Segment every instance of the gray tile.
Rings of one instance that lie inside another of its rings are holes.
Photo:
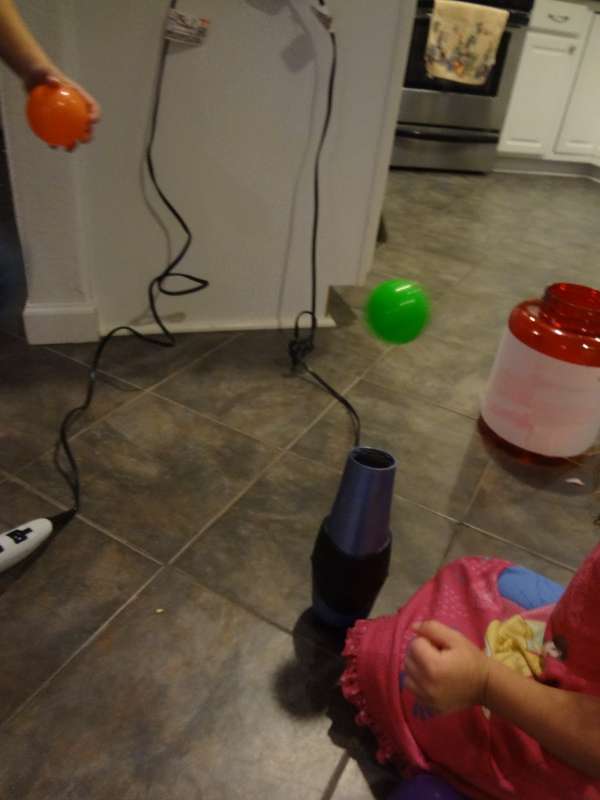
[[[70,409],[81,404],[85,396],[87,385],[87,369],[50,352],[44,348],[32,347],[23,352],[17,353],[0,361],[0,465],[6,470],[16,470],[52,447],[57,437],[59,424]],[[115,385],[99,380],[93,404],[79,425],[87,424],[132,398],[132,391],[122,391]]]
[[[578,567],[583,558],[597,543],[600,536],[600,528],[593,523],[598,511],[600,496],[598,489],[598,459],[588,459],[582,465],[568,464],[547,465],[521,464],[507,456],[489,466],[485,473],[472,506],[466,519],[468,523],[574,568]],[[566,482],[570,479],[582,480],[583,486]]]
[[[159,395],[174,399],[222,422],[278,446],[285,446],[307,426],[331,401],[331,397],[312,382],[303,377],[291,374],[287,349],[289,334],[282,332],[248,333],[182,372],[158,388]],[[309,357],[309,363],[338,390],[342,390],[386,348],[369,335],[361,322],[352,326],[318,331],[316,351]]]
[[[447,564],[456,559],[471,556],[480,556],[503,559],[532,570],[562,585],[566,586],[574,574],[569,570],[558,566],[518,547],[484,534],[466,526],[460,525],[445,560]]]
[[[450,259],[458,268],[468,266],[477,266],[483,262],[489,252],[491,242],[498,226],[490,225],[489,220],[480,218],[473,208],[458,214],[454,203],[449,207],[434,210],[435,200],[430,193],[424,201],[418,202],[410,200],[397,201],[396,213],[385,217],[390,233],[388,246],[399,251],[431,259]],[[447,197],[442,203],[448,205]]]
[[[329,513],[339,482],[339,473],[324,466],[288,454],[270,468],[260,480],[222,517],[193,544],[178,560],[177,565],[194,575],[207,586],[241,603],[276,623],[291,630],[300,615],[311,604],[310,557],[315,539],[324,516]]]
[[[372,797],[378,800],[388,800],[394,790],[401,782],[400,774],[389,767],[383,767],[375,761],[368,758],[365,753],[365,756],[351,759],[343,773],[339,783],[332,796],[332,800],[368,800]]]
[[[396,490],[401,496],[453,518],[460,518],[467,508],[488,458],[473,421],[461,415],[362,380],[348,395],[362,417],[363,430],[362,441],[365,445],[387,449],[397,458],[399,467]],[[293,448],[295,452],[341,469],[351,442],[351,426],[346,412],[336,404]]]
[[[205,355],[224,340],[221,334],[181,336],[178,349],[160,350],[128,338],[112,343],[103,368],[144,388],[184,367],[167,385],[171,397],[249,435],[245,436],[160,399],[142,398],[73,441],[83,469],[84,513],[138,546],[167,559],[230,503],[234,505],[198,538],[188,551],[84,650],[9,725],[4,733],[0,796],[38,800],[93,798],[212,800],[285,796],[387,799],[397,776],[374,765],[374,744],[334,687],[341,664],[333,654],[342,643],[304,612],[310,601],[310,552],[322,517],[329,510],[352,438],[347,414],[336,405],[295,447],[312,462],[288,453],[251,486],[276,453],[255,439],[285,447],[306,428],[330,400],[319,388],[289,373],[286,333],[253,333]],[[363,417],[365,443],[388,447],[399,459],[397,489],[392,522],[395,538],[391,573],[374,613],[390,613],[435,572],[452,543],[447,559],[473,554],[505,557],[565,583],[572,573],[551,561],[575,567],[598,539],[598,462],[591,457],[578,464],[547,465],[519,464],[480,439],[472,420],[439,406],[476,415],[478,394],[513,303],[559,279],[595,284],[600,274],[600,187],[585,181],[515,175],[478,176],[404,172],[390,174],[385,213],[390,242],[379,249],[365,287],[340,293],[358,320],[337,330],[319,331],[313,365],[341,391],[369,368],[372,374],[350,393]],[[0,714],[9,712],[42,683],[154,570],[151,564],[96,530],[77,521],[31,562],[0,578],[0,614],[7,643],[0,673]],[[4,460],[0,459],[1,528],[49,511],[46,503],[10,481],[2,470],[15,470],[53,444],[59,419],[81,396],[86,381],[83,366],[0,335],[0,413]],[[394,275],[422,282],[432,297],[431,329],[410,347],[385,350],[365,329],[359,312],[371,287]],[[0,276],[0,329],[21,332],[19,271],[11,271],[13,305],[3,306],[6,270]],[[23,471],[40,490],[68,502],[61,483],[47,459]],[[203,589],[196,580],[293,632],[291,637]],[[102,385],[96,414],[134,397]],[[480,488],[467,518],[470,526],[461,526],[416,504],[462,519],[483,474]],[[84,364],[93,346],[60,348]],[[352,759],[335,787],[344,750]]]
[[[446,294],[434,308],[428,330],[430,334],[449,343],[465,345],[479,350],[488,355],[495,354],[503,331],[507,323],[509,314],[515,303],[514,298],[496,291],[482,290],[472,290],[467,286],[460,285]]]
[[[100,363],[101,370],[143,388],[153,385],[193,360],[207,353],[232,338],[233,334],[213,332],[175,335],[176,347],[154,346],[133,336],[114,337],[107,345]],[[53,349],[87,365],[91,362],[98,343],[88,344],[67,344],[53,346]]]
[[[28,348],[27,342],[23,339],[3,332],[0,329],[0,360],[16,355],[23,354]]]
[[[34,556],[0,575],[0,623],[2,630],[2,657],[0,661],[0,721],[12,712],[57,669],[156,571],[156,565],[76,519]],[[12,481],[0,484],[0,531],[9,530],[32,519],[57,513],[57,509]]]
[[[340,757],[340,750],[327,740],[329,722],[322,714],[312,713],[309,695],[319,674],[331,669],[325,654],[311,662],[311,673],[305,673],[297,662],[291,638],[198,586],[182,574],[168,571],[155,580],[87,649],[20,714],[0,734],[5,765],[0,776],[0,795],[25,800],[64,800],[68,798],[171,800],[217,800],[267,797],[282,800],[294,796],[319,800]],[[281,676],[292,664],[297,671],[294,685],[281,686]]]
[[[321,522],[331,509],[339,483],[339,474],[323,465],[286,454],[222,517],[181,556],[176,565],[194,575],[207,586],[244,605],[277,624],[291,630],[302,613],[311,604],[311,576],[310,557]],[[377,603],[375,613],[393,612],[437,569],[449,544],[452,528],[450,522],[400,499],[394,499],[392,518],[394,548],[390,575]]]
[[[75,440],[73,446],[80,465],[82,480],[82,512],[86,517],[161,560],[169,558],[215,515],[244,490],[274,455],[267,447],[244,435],[228,429],[189,410],[153,396],[145,396],[125,409],[116,411],[102,423]],[[33,485],[63,502],[67,501],[63,484],[47,457],[25,469],[23,476]]]
[[[426,332],[408,346],[395,348],[383,357],[365,376],[366,380],[410,395],[421,396],[446,408],[475,417],[479,415],[480,401],[488,379],[493,359],[489,355],[467,346],[453,344],[430,335]]]
[[[600,289],[600,259],[598,255],[600,244],[594,248],[581,259],[577,259],[566,255],[561,266],[554,266],[550,275],[550,282],[568,282],[577,283],[589,286],[593,288]]]
[[[425,245],[426,239],[419,238],[414,246],[410,247],[405,243],[401,246],[387,245],[377,251],[374,261],[374,268],[377,272],[393,277],[397,277],[421,283],[430,297],[435,298],[439,297],[471,273],[474,267],[472,263],[446,252],[430,252]]]
[[[478,272],[469,274],[475,289],[501,290],[515,300],[532,293],[537,294],[549,277],[552,270],[570,263],[579,274],[587,251],[597,252],[599,240],[594,212],[597,189],[590,194],[584,182],[554,177],[501,175],[475,176],[415,176],[407,180],[405,175],[391,177],[385,207],[391,245],[414,254],[439,253],[478,267]]]
[[[392,516],[392,529],[394,537],[390,573],[373,610],[372,616],[394,613],[402,605],[438,570],[451,543],[456,523],[435,514],[400,498],[395,498]]]
[[[555,281],[556,267],[545,260],[542,252],[537,262],[534,255],[529,253],[504,254],[499,250],[487,259],[485,263],[471,272],[465,282],[470,294],[474,292],[493,293],[509,298],[516,303],[529,299],[542,297],[547,286]]]
[[[458,210],[463,210],[469,197],[473,195],[474,189],[479,191],[484,183],[474,176],[434,175],[418,172],[413,173],[392,171],[389,175],[387,191],[384,207],[385,218],[387,226],[403,226],[412,221],[419,222],[427,220],[433,222],[455,215]]]

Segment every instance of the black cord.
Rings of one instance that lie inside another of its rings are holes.
[[[80,478],[79,469],[69,441],[70,431],[74,423],[90,406],[93,400],[96,388],[98,367],[104,351],[109,342],[117,333],[126,331],[147,343],[162,347],[174,347],[177,341],[163,321],[158,311],[156,303],[159,295],[182,296],[196,293],[208,287],[208,281],[189,274],[174,271],[188,251],[193,239],[191,230],[181,215],[169,200],[160,186],[156,177],[152,153],[156,132],[166,57],[169,49],[169,42],[166,38],[162,45],[154,94],[149,133],[145,154],[145,160],[151,181],[161,201],[178,223],[185,235],[185,241],[176,255],[157,277],[153,278],[148,287],[148,299],[152,317],[165,338],[158,338],[144,334],[127,325],[117,326],[99,340],[89,371],[86,395],[83,403],[67,413],[62,422],[54,453],[54,463],[69,487],[73,497],[73,508],[67,513],[72,516],[80,510]],[[181,289],[169,289],[165,284],[169,278],[179,278],[192,282],[193,286]],[[61,454],[66,458],[67,465],[61,464]],[[171,0],[169,8],[174,8],[177,0]]]
[[[349,400],[336,390],[306,363],[306,359],[314,349],[317,327],[316,302],[318,275],[318,246],[320,215],[320,170],[322,153],[329,130],[331,120],[337,72],[338,52],[336,35],[333,31],[329,31],[332,50],[332,56],[328,87],[326,112],[315,160],[314,173],[314,190],[311,253],[311,305],[309,310],[301,311],[296,317],[293,336],[288,345],[288,349],[293,370],[301,369],[309,375],[324,389],[346,408],[350,416],[354,430],[354,446],[360,445],[361,431],[360,416]],[[306,315],[311,322],[306,335],[301,335],[301,321]],[[325,6],[325,0],[319,0],[321,6]]]

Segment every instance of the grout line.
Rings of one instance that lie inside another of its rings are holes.
[[[184,365],[171,372],[155,384],[148,386],[144,386],[123,378],[107,369],[98,368],[97,372],[103,374],[143,391],[147,391],[177,374],[181,371],[202,358],[214,352],[223,346],[234,340],[244,332],[232,332],[224,341],[217,344],[200,355],[193,358]],[[55,345],[43,345],[42,347],[56,355],[79,365],[89,371],[90,365],[84,360],[59,350],[55,349]],[[92,347],[96,348],[99,340],[98,341],[89,343]],[[133,338],[131,337],[115,337],[118,338]],[[178,349],[176,344],[173,349]]]
[[[179,557],[199,539],[204,532],[205,532],[223,516],[260,480],[269,469],[279,462],[284,455],[284,451],[275,452],[274,458],[268,462],[246,486],[239,492],[222,508],[216,513],[165,563],[172,565]]]
[[[459,523],[467,525],[466,520],[473,506],[478,493],[483,483],[485,476],[491,467],[492,460],[490,456],[487,456],[487,461],[484,466],[475,486],[471,497],[463,513],[458,520]]]
[[[284,451],[284,454],[290,455],[298,459],[308,462],[308,464],[313,465],[318,464],[322,468],[328,471],[337,476],[341,476],[343,471],[343,467],[339,468],[323,462],[317,461],[309,455],[305,455],[291,450],[289,451]]]
[[[171,566],[187,550],[211,527],[223,516],[244,496],[248,493],[269,470],[283,458],[285,454],[291,452],[291,448],[339,401],[332,399],[328,405],[312,420],[310,424],[288,443],[284,449],[274,448],[275,456],[258,473],[252,481],[218,512],[186,543],[166,562]],[[249,438],[254,439],[247,434],[210,417],[204,415],[176,401],[157,395],[160,399],[165,399],[174,404],[219,424],[228,429],[233,430]],[[372,364],[348,384],[345,393],[349,392],[372,366],[373,366]],[[269,444],[261,440],[255,440],[264,446]],[[372,363],[374,363],[385,354],[383,353]],[[305,459],[313,464],[312,459]]]
[[[293,627],[289,627],[265,615],[255,608],[222,590],[217,589],[205,582],[197,576],[175,565],[171,565],[165,568],[171,570],[194,583],[200,589],[213,595],[228,604],[240,609],[253,618],[291,638],[295,636]],[[308,633],[302,632],[297,635],[304,641],[309,643],[328,657],[338,657],[342,654],[336,650],[325,641],[320,641]]]
[[[90,421],[89,424],[83,426],[69,436],[69,442],[75,440],[96,426],[103,422],[113,413],[124,408],[128,407],[141,398],[145,393],[144,391],[136,392],[134,397],[125,401],[99,417]],[[47,456],[52,456],[55,450],[55,442],[52,446],[39,453],[32,459],[19,466],[16,473],[10,473],[15,476],[26,470],[35,464],[44,460]],[[56,430],[59,431],[60,421],[56,425]]]
[[[118,389],[120,388],[111,381],[120,382],[138,390],[144,388],[126,379],[121,378],[103,369],[98,368],[96,371],[100,380]],[[55,349],[50,345],[42,345],[43,349],[84,369],[89,374],[90,365],[84,361]]]
[[[91,420],[89,424],[83,426],[69,436],[69,442],[76,440],[81,436],[106,420],[112,414],[123,409],[128,407],[141,398],[146,392],[136,392],[135,397],[125,401],[99,417]],[[51,447],[36,455],[34,458],[20,466],[17,474],[22,472],[38,462],[44,460],[47,456],[52,456],[55,450],[55,442]],[[56,426],[57,431],[59,430],[60,422]]]
[[[134,602],[143,591],[163,572],[164,568],[161,566],[117,609],[79,646],[72,653],[51,675],[4,720],[0,724],[0,728],[8,726],[12,720],[29,706],[33,701],[75,658],[92,644],[104,631],[130,604]]]
[[[350,756],[348,752],[344,752],[341,757],[330,778],[321,797],[321,800],[330,800],[333,798],[343,774],[350,760]]]
[[[368,383],[379,388],[394,392],[409,400],[415,400],[444,410],[466,419],[476,422],[478,418],[478,415],[473,416],[465,412],[462,412],[434,400],[424,395],[420,395],[408,389],[402,389],[389,385],[383,383],[371,378],[367,374],[363,379]]]
[[[136,391],[135,396],[112,408],[104,414],[95,419],[91,419],[89,424],[83,426],[69,436],[69,442],[77,439],[94,427],[102,423],[111,415],[117,411],[120,411],[138,401],[146,392],[144,391]],[[44,455],[54,452],[54,444],[53,447],[44,453]],[[41,457],[38,457],[29,463],[34,463]]]
[[[82,514],[78,513],[76,518],[80,520],[90,527],[114,540],[128,549],[143,557],[159,566],[164,566],[162,562],[150,553],[122,538],[118,535]],[[52,497],[16,475],[7,474],[7,480],[17,484],[31,493],[41,498],[46,502],[55,506],[60,510],[67,510],[68,505]]]
[[[339,402],[333,398],[327,406],[312,420],[310,424],[291,440],[284,449],[274,448],[275,457],[266,464],[249,484],[242,490],[223,508],[210,519],[198,532],[171,557],[167,563],[171,565],[211,527],[223,516],[244,496],[248,493],[269,470],[283,458],[285,454],[291,452],[291,448],[322,418]],[[363,376],[374,364],[370,364],[364,371],[348,384],[345,393],[349,392]],[[193,412],[197,414],[252,439],[245,433],[195,411]],[[190,411],[189,407],[175,401],[169,401]],[[265,446],[269,444],[260,440],[254,440]],[[373,363],[383,357],[383,352]],[[313,464],[312,459],[305,459]],[[156,396],[166,400],[161,395]]]
[[[263,439],[260,439],[247,432],[226,423],[221,420],[206,413],[198,410],[172,398],[151,392],[150,396],[159,401],[164,401],[216,425],[229,431],[234,432],[264,447],[267,447],[276,452],[283,452],[283,448],[276,445]]]
[[[60,512],[68,509],[67,505],[61,501],[56,499],[45,493],[21,478],[18,474],[14,474],[6,473],[7,477],[7,480],[17,484],[23,488],[43,499],[44,501],[49,503],[56,507]]]
[[[126,547],[128,549],[143,557],[158,566],[165,566],[163,562],[151,553],[123,538],[116,533],[106,528],[85,515],[78,513],[76,517],[90,527],[105,535],[111,539]]]
[[[441,511],[432,508],[425,505],[424,504],[406,497],[394,491],[394,497],[413,506],[425,511],[446,521],[452,523],[461,524],[461,521],[459,517],[454,517]]]
[[[187,368],[188,364],[157,383],[145,389],[136,390],[135,396],[112,408],[104,414],[95,419],[91,419],[89,424],[83,426],[69,436],[69,442],[75,441],[88,432],[107,420],[113,414],[127,408],[144,397],[149,396],[170,402],[220,425],[221,426],[233,430],[265,446],[264,441],[256,439],[248,434],[230,427],[221,422],[169,398],[153,394],[153,389],[176,374]],[[33,465],[54,454],[55,444],[53,446],[38,454],[34,458],[20,466],[14,475],[23,472]],[[199,361],[209,353],[197,358],[193,363]],[[228,341],[237,338],[236,334]],[[213,352],[219,348],[214,348],[209,352]],[[273,445],[269,445],[274,449],[279,449]]]
[[[159,382],[146,388],[141,388],[138,390],[136,384],[128,384],[131,386],[136,386],[135,396],[112,408],[104,414],[94,419],[90,420],[89,424],[83,426],[78,430],[72,433],[69,437],[69,442],[76,440],[84,434],[107,420],[112,414],[125,409],[145,396],[150,395],[166,399],[159,395],[152,394],[154,388],[172,377],[187,368],[191,363],[195,363],[224,345],[242,335],[242,333],[233,335],[226,342],[222,343],[203,355],[170,374]],[[55,445],[40,453],[30,460],[18,468],[18,473],[22,472],[41,460],[54,453]],[[76,362],[81,366],[86,366],[80,362]],[[182,406],[189,410],[193,410],[186,406]]]
[[[559,561],[558,560],[522,545],[514,541],[509,540],[502,537],[497,534],[474,525],[463,522],[458,524],[466,528],[473,530],[487,537],[503,543],[534,556],[546,562],[559,567],[573,573],[577,572],[577,568]]]
[[[323,409],[307,427],[291,441],[285,449],[285,451],[289,451],[332,409],[340,402],[333,398],[324,410]],[[379,361],[383,359],[392,348],[384,350],[373,360],[371,364],[355,377],[340,393],[347,396],[366,375]],[[321,388],[326,394],[326,390],[317,385],[317,388]],[[307,460],[313,460],[307,457]]]
[[[398,500],[428,513],[453,524],[462,524],[460,517],[454,517],[448,514],[428,506],[423,503],[413,500],[394,490],[393,496]],[[309,455],[304,454],[291,451],[290,454],[297,458],[312,464],[317,464],[322,468],[340,477],[344,468],[338,468],[326,463],[316,460]]]
[[[156,383],[146,387],[139,387],[135,384],[129,383],[129,385],[134,386],[138,389],[135,394],[130,400],[126,400],[99,417],[91,420],[89,424],[76,431],[69,437],[69,441],[79,438],[82,434],[104,421],[112,414],[122,410],[140,399],[146,395],[151,394],[155,388],[204,358],[242,335],[242,333],[233,335],[207,352],[178,369]],[[48,451],[43,454],[53,453],[54,447]],[[39,459],[34,459],[33,463]]]
[[[444,564],[456,541],[458,537],[461,525],[459,522],[455,522],[448,544],[444,551],[441,559],[436,569],[436,572],[440,570]]]
[[[145,391],[152,392],[158,387],[165,383],[209,356],[212,355],[244,335],[245,331],[241,331],[232,333],[221,342],[202,354],[192,359],[184,365],[170,373],[159,381],[147,387]]]
[[[252,440],[264,447],[269,447],[275,455],[264,466],[250,483],[246,486],[223,508],[216,514],[181,548],[165,563],[172,564],[207,530],[222,516],[226,513],[262,478],[264,474],[282,458],[284,454],[334,406],[337,401],[333,399],[311,423],[283,449],[277,447],[200,412],[175,400],[154,393],[154,389],[180,372],[201,361],[209,355],[242,336],[243,331],[229,337],[214,348],[188,363],[155,384],[136,392],[135,397],[121,404],[77,431],[70,437],[70,441],[77,439],[85,433],[106,420],[112,414],[127,407],[145,396],[150,396],[179,407],[204,419]],[[84,515],[79,513],[79,518],[86,524],[158,565],[163,564],[151,554],[123,539],[110,530],[105,528]],[[8,477],[30,491],[59,508],[66,508],[65,504],[52,498],[34,487],[17,474],[9,474]],[[52,447],[21,467],[19,473],[55,452]],[[371,364],[356,378],[349,383],[345,391],[349,391],[373,365]],[[382,352],[375,362],[384,356],[386,352]],[[84,367],[80,362],[75,362]]]
[[[311,423],[292,439],[284,449],[284,452],[291,452],[293,447],[325,416],[339,402],[333,398],[322,411],[318,413]],[[313,459],[307,458],[308,461]],[[353,383],[350,387],[352,388]]]
[[[293,630],[278,622],[264,615],[254,607],[245,604],[237,598],[232,597],[224,591],[218,590],[204,582],[202,579],[178,566],[174,565],[170,565],[171,569],[183,576],[187,579],[191,579],[193,583],[204,591],[206,591],[218,597],[229,604],[241,609],[246,613],[284,634],[289,636],[293,636]]]

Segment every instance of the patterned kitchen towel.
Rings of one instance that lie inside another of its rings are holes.
[[[497,50],[509,16],[508,11],[455,0],[435,0],[434,10],[432,15],[425,57],[427,72],[430,78],[439,78],[466,84],[479,85],[485,83],[495,63]]]

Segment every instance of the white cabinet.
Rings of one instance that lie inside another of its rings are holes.
[[[523,154],[542,157],[551,155],[573,85],[583,45],[582,39],[535,32],[528,32],[499,145],[500,153]]]
[[[584,3],[580,4],[563,0],[536,0],[530,24],[531,29],[551,32],[562,35],[579,37],[584,36],[587,31],[590,20],[590,11]]]
[[[555,149],[557,153],[592,157],[600,153],[600,16],[595,15],[568,107]]]

